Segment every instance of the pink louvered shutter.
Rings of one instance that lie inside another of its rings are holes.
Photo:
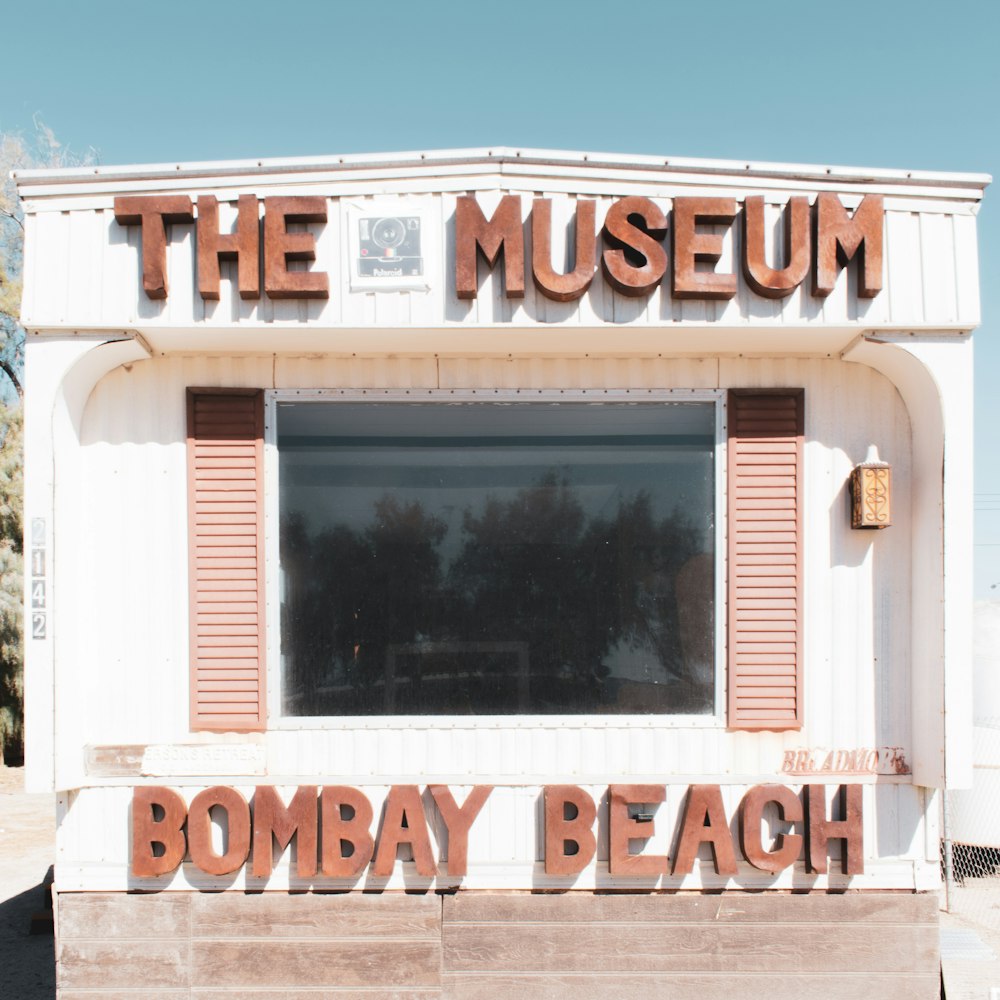
[[[191,729],[206,731],[253,731],[265,728],[265,696],[263,530],[263,392],[259,390],[188,389],[188,444],[191,604]]]
[[[728,402],[728,726],[735,730],[787,730],[801,728],[803,703],[802,672],[802,468],[804,421],[804,391],[794,390],[730,390]]]

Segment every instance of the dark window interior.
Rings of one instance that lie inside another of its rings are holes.
[[[277,405],[280,490],[281,624],[283,712],[291,716],[711,713],[714,709],[715,404],[711,403],[401,403],[307,401]]]

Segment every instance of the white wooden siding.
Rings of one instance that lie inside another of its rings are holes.
[[[136,879],[129,875],[132,791],[128,788],[86,788],[63,796],[57,843],[55,884],[59,891],[109,891],[131,889],[252,889],[325,888],[410,889],[459,885],[473,889],[568,888],[579,889],[702,889],[875,889],[924,890],[938,888],[939,870],[936,840],[928,837],[924,790],[908,785],[867,785],[864,789],[865,873],[859,876],[845,877],[834,860],[827,875],[807,874],[801,860],[776,876],[755,869],[741,860],[737,877],[728,880],[714,873],[709,848],[703,847],[692,874],[648,880],[608,876],[608,824],[599,818],[595,826],[598,847],[595,860],[576,878],[546,876],[541,856],[544,844],[542,789],[536,785],[496,786],[470,830],[467,878],[448,877],[442,870],[435,880],[416,875],[412,862],[397,863],[391,878],[377,878],[368,872],[358,881],[323,878],[300,879],[289,864],[289,850],[281,853],[269,878],[254,877],[247,866],[231,876],[212,877],[186,862],[170,877]],[[664,803],[655,811],[655,835],[643,846],[643,854],[674,854],[687,785],[668,784]],[[733,829],[746,784],[723,785],[722,800]],[[385,781],[359,784],[378,817],[389,787]],[[427,795],[425,807],[435,858],[445,832]],[[607,785],[579,782],[600,807],[606,810]],[[234,779],[231,783],[250,801],[255,789]],[[205,784],[180,788],[188,802]],[[452,792],[460,802],[469,788],[454,782]],[[287,803],[295,788],[286,786],[280,790]],[[222,849],[221,828],[216,828],[216,850]],[[840,848],[831,841],[831,852]]]
[[[140,228],[118,226],[110,198],[33,198],[28,205],[27,240],[31,257],[46,263],[26,271],[22,321],[33,329],[141,329],[164,348],[185,329],[184,349],[197,349],[196,331],[270,327],[342,330],[494,326],[579,328],[609,323],[638,327],[716,326],[721,328],[810,327],[802,335],[802,351],[810,349],[820,328],[972,329],[979,321],[974,203],[900,196],[886,198],[884,288],[873,300],[857,299],[854,264],[839,276],[834,292],[824,299],[811,295],[808,279],[786,300],[768,300],[752,293],[740,275],[735,299],[716,302],[674,299],[667,278],[649,295],[634,299],[612,290],[599,269],[588,292],[576,303],[555,303],[537,292],[529,276],[523,300],[504,297],[500,273],[481,264],[478,298],[460,301],[454,291],[454,216],[457,196],[473,192],[487,216],[504,194],[520,194],[526,222],[538,190],[553,200],[553,252],[558,268],[566,267],[566,233],[576,198],[550,183],[536,189],[518,184],[518,177],[495,176],[467,188],[440,183],[440,190],[365,191],[381,213],[395,204],[400,215],[426,210],[425,265],[429,291],[350,291],[347,204],[363,203],[356,191],[313,184],[293,188],[272,178],[235,190],[189,187],[192,198],[210,191],[220,196],[219,217],[223,232],[234,224],[239,193],[320,195],[326,198],[328,222],[307,227],[316,235],[316,260],[309,267],[330,274],[329,300],[241,300],[235,287],[235,264],[223,262],[220,301],[204,302],[195,287],[194,224],[171,226],[167,252],[169,295],[165,300],[149,300],[141,289]],[[768,251],[782,243],[781,210],[796,188],[765,189],[751,176],[741,188],[702,177],[697,187],[679,188],[673,178],[623,180],[606,192],[582,191],[597,200],[598,230],[612,201],[632,193],[650,196],[667,212],[676,194],[734,197],[765,193]],[[723,254],[716,270],[740,274],[740,220],[715,230],[723,234]],[[846,207],[858,205],[860,186],[838,191]],[[526,257],[530,265],[530,225],[525,225]]]
[[[267,774],[298,778],[325,776],[346,780],[607,781],[629,774],[637,780],[721,777],[752,781],[779,778],[785,750],[808,747],[843,748],[894,746],[910,749],[910,537],[905,527],[861,533],[848,529],[847,475],[874,442],[894,470],[894,513],[900,527],[909,523],[910,451],[908,418],[895,388],[869,367],[834,360],[666,359],[222,358],[196,357],[154,359],[118,369],[101,380],[86,407],[75,483],[57,490],[55,584],[58,592],[76,595],[52,623],[57,639],[57,740],[64,778],[78,771],[82,745],[189,743],[213,738],[188,732],[188,579],[185,506],[184,400],[186,386],[462,388],[600,388],[802,386],[806,389],[805,512],[805,726],[801,733],[728,734],[718,725],[687,727],[654,718],[582,727],[567,718],[529,726],[517,718],[480,726],[462,718],[442,725],[417,720],[396,729],[384,729],[377,721],[329,730],[303,719],[299,728],[266,734]],[[63,684],[59,677],[86,678],[85,683]],[[69,785],[102,780],[82,775]]]

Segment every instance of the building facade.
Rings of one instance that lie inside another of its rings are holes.
[[[938,790],[971,780],[971,332],[980,320],[975,218],[987,177],[506,150],[28,172],[17,177],[25,207],[27,686],[28,784],[58,791],[57,948],[60,999],[169,997],[569,997],[635,990],[663,996],[771,995],[775,976],[802,995],[937,997]]]

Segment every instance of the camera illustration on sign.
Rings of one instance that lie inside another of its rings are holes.
[[[358,219],[358,234],[359,242],[357,263],[358,275],[362,277],[396,279],[423,275],[423,259],[421,255],[421,220],[418,215],[405,216],[366,216]]]

